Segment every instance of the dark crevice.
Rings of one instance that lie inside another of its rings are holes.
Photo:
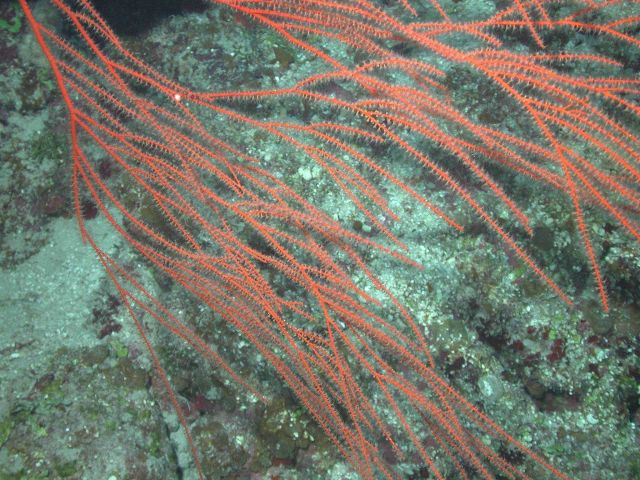
[[[191,12],[200,12],[207,8],[208,3],[203,0],[93,0],[93,4],[117,35],[136,36],[152,28],[163,19],[172,15],[178,15]]]

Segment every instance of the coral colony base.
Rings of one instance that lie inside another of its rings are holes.
[[[50,105],[21,105],[7,126],[35,111],[56,111],[59,136],[40,137],[30,158],[58,158],[68,173],[71,209],[61,183],[51,182],[34,213],[44,219],[75,217],[82,241],[93,250],[109,283],[91,310],[97,345],[68,361],[74,341],[32,387],[4,418],[1,429],[3,478],[41,478],[44,471],[58,477],[169,478],[170,473],[189,478],[346,478],[469,479],[484,478],[637,478],[640,278],[640,153],[639,126],[640,4],[632,1],[571,2],[532,0],[489,2],[333,0],[212,0],[135,34],[136,9],[124,9],[107,18],[89,0],[18,1],[36,42],[13,52],[23,59],[38,46],[47,61],[36,68]],[[121,453],[122,438],[91,455],[87,446],[109,432],[95,406],[119,401],[134,426],[134,451]],[[67,400],[73,370],[92,393],[98,376],[128,385],[123,397],[99,393],[90,417]],[[47,407],[68,420],[75,407],[84,427],[66,427],[67,450],[49,456],[27,442],[49,437],[55,427],[43,421]],[[44,336],[36,329],[33,337],[2,351],[17,360]],[[158,401],[171,434],[150,426],[163,423],[148,395]],[[20,23],[7,23],[3,36],[22,35]],[[5,269],[30,262],[3,254]],[[105,465],[111,449],[126,460]],[[62,258],[42,247],[34,257]],[[127,336],[126,323],[139,333],[140,343]],[[130,23],[120,36],[114,28]]]

